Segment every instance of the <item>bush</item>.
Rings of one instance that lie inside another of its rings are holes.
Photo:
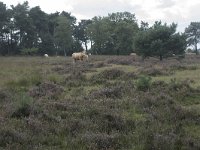
[[[15,110],[12,114],[11,117],[21,118],[22,117],[28,117],[30,115],[31,111],[31,107],[32,103],[33,103],[32,98],[25,94],[23,94],[19,97],[19,101],[18,99],[17,102]]]
[[[1,129],[0,132],[0,150],[1,148],[4,149],[1,147],[5,147],[9,145],[10,145],[10,146],[15,143],[21,143],[26,144],[28,143],[27,136],[22,133],[19,132],[13,129]]]
[[[21,50],[21,54],[24,55],[32,55],[37,53],[39,49],[37,48],[33,48],[35,47],[31,48],[25,48]]]
[[[136,82],[136,86],[138,90],[145,91],[149,89],[151,85],[151,77],[147,76],[140,76]]]
[[[83,85],[85,85],[86,81],[87,81],[86,77],[87,76],[80,71],[78,69],[77,71],[73,71],[69,76],[67,76],[64,82],[68,87],[79,87]]]
[[[96,75],[92,76],[92,78],[100,78],[104,79],[113,80],[118,78],[126,74],[125,73],[125,72],[121,70],[117,69],[108,69],[110,70],[105,70],[100,73]]]
[[[135,59],[134,58],[130,56],[131,57],[123,56],[118,56],[116,57],[107,59],[107,63],[110,64],[126,65],[130,65],[134,63],[135,61]]]
[[[107,88],[103,88],[99,90],[91,92],[91,96],[95,98],[103,98],[101,97],[110,98],[121,98],[123,94],[122,89],[121,87],[108,87],[110,88],[105,87]]]
[[[13,90],[18,91],[27,91],[28,87],[30,87],[32,85],[39,85],[42,81],[42,76],[38,74],[34,74],[31,76],[25,77],[15,80],[11,80],[6,83],[7,87]]]
[[[144,68],[146,69],[142,68],[142,70],[138,72],[141,74],[144,74],[150,76],[155,76],[166,75],[170,75],[171,73],[165,68],[161,69],[157,68]]]
[[[117,135],[113,135],[102,133],[87,133],[82,136],[82,139],[87,146],[87,149],[91,150],[95,150],[112,149],[119,149],[119,145],[118,141],[119,139],[119,135],[115,134]]]
[[[65,89],[61,86],[50,82],[44,82],[46,83],[41,83],[40,85],[29,90],[29,95],[35,98],[44,97],[53,98],[57,99],[62,93],[64,90]]]

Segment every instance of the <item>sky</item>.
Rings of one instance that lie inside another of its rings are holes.
[[[79,20],[84,19],[90,19],[96,16],[106,16],[110,13],[117,12],[122,12],[127,11],[135,15],[139,25],[141,21],[149,22],[150,26],[156,21],[160,20],[169,24],[173,22],[178,24],[177,31],[180,32],[184,32],[184,30],[191,22],[200,21],[200,0],[55,0],[28,0],[30,8],[38,6],[45,12],[49,14],[50,13],[55,13],[56,11],[60,12],[64,11],[69,12]],[[10,5],[16,5],[25,1],[23,0],[0,0],[2,2],[9,8]]]

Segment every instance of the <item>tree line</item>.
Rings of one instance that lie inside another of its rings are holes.
[[[123,12],[111,13],[104,17],[98,16],[93,17],[92,19],[77,21],[76,17],[65,11],[48,14],[41,10],[42,9],[38,6],[31,8],[26,0],[23,4],[20,3],[15,6],[11,5],[11,8],[7,8],[6,4],[0,1],[0,55],[42,55],[47,52],[50,55],[71,55],[73,52],[82,50],[83,48],[93,54],[114,55],[127,55],[134,52],[144,57],[153,56],[158,56],[162,61],[162,58],[175,54],[182,54],[185,52],[187,45],[193,45],[197,54],[197,46],[200,41],[200,22],[193,22],[186,28],[184,33],[177,33],[176,29],[178,25],[173,23],[169,25],[160,21],[156,21],[151,27],[147,22],[142,21],[139,25],[135,16],[136,15],[129,12]]]

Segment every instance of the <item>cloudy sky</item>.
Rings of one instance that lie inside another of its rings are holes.
[[[73,15],[78,19],[90,19],[95,16],[105,16],[109,13],[116,12],[120,12],[127,11],[135,14],[139,24],[141,20],[148,22],[151,25],[156,21],[160,20],[169,24],[173,22],[178,23],[178,31],[183,32],[185,28],[189,25],[191,21],[200,21],[200,10],[199,12],[200,4],[200,0],[27,0],[30,7],[38,6],[42,7],[40,8],[47,13],[53,13],[57,11],[61,12],[62,10],[69,12]],[[5,3],[8,7],[11,5],[17,5],[17,3],[23,3],[25,0],[0,0],[1,2]]]

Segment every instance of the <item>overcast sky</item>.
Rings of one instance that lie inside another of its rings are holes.
[[[160,20],[169,24],[173,22],[178,23],[178,31],[183,32],[185,28],[189,25],[191,21],[200,21],[200,0],[27,0],[30,7],[38,6],[42,7],[40,8],[47,13],[53,13],[57,11],[61,12],[62,11],[70,12],[78,19],[90,19],[95,16],[106,16],[110,13],[115,12],[122,12],[127,11],[135,14],[139,24],[141,20],[148,22],[150,25],[156,21]],[[23,0],[0,0],[7,5],[8,8],[11,5],[16,5],[25,1]]]

